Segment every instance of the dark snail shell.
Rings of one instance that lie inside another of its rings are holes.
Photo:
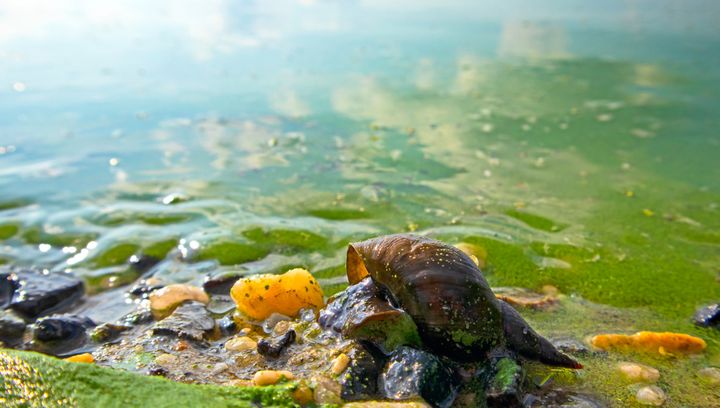
[[[461,250],[429,238],[406,234],[399,234],[380,237],[356,243],[350,244],[347,253],[347,275],[351,285],[356,284],[369,275],[376,285],[385,292],[392,303],[409,314],[415,322],[424,345],[436,353],[462,361],[475,361],[485,359],[487,351],[505,346],[527,357],[540,360],[548,364],[576,368],[581,367],[578,363],[560,353],[546,340],[533,331],[514,309],[504,306],[495,296],[477,265]]]

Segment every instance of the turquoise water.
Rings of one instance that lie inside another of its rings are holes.
[[[486,249],[486,273],[492,284],[537,289],[546,284],[620,313],[605,328],[675,330],[698,334],[710,343],[706,357],[695,365],[720,364],[718,334],[693,328],[688,319],[696,307],[720,299],[720,84],[720,7],[713,2],[615,1],[601,4],[555,1],[541,6],[520,0],[500,6],[476,2],[431,4],[427,2],[275,2],[212,2],[201,7],[185,1],[156,5],[102,2],[70,4],[11,2],[0,7],[0,262],[71,271],[86,278],[93,294],[128,284],[140,275],[127,264],[131,256],[149,255],[163,260],[149,272],[166,281],[201,283],[208,274],[279,272],[296,265],[311,269],[329,294],[344,287],[344,252],[348,242],[381,234],[413,230],[452,242],[473,242]],[[564,324],[546,315],[533,317],[547,331],[581,338],[594,328],[568,317]],[[676,389],[698,391],[679,379]]]

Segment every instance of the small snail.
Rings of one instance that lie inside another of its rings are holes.
[[[459,361],[478,361],[486,358],[488,352],[498,348],[506,347],[529,359],[537,360],[546,364],[571,368],[582,368],[581,364],[558,351],[548,340],[537,334],[511,306],[496,298],[477,265],[461,250],[429,238],[406,234],[399,234],[380,237],[356,243],[350,244],[347,253],[347,275],[351,285],[357,284],[369,276],[394,307],[401,309],[411,316],[416,325],[423,344],[437,354],[444,355]]]

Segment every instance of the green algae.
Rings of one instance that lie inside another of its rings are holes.
[[[140,250],[140,245],[128,242],[126,243],[118,243],[109,247],[109,248],[103,250],[89,260],[92,265],[99,268],[118,265],[126,263],[128,259]]]
[[[521,211],[513,209],[505,210],[505,214],[519,220],[532,227],[543,231],[554,232],[560,231],[566,228],[567,225],[555,222],[547,218],[534,214],[525,211]]]
[[[96,366],[92,364],[71,363],[35,353],[0,350],[0,402],[7,407],[31,407],[35,406],[52,407],[115,407],[138,406],[168,407],[189,406],[240,407],[298,407],[290,395],[296,386],[292,383],[283,385],[262,387],[243,387],[183,384],[156,377],[148,377],[119,370]]]
[[[5,240],[11,238],[16,235],[19,230],[19,226],[16,224],[11,223],[8,223],[4,224],[0,224],[0,240]]]
[[[222,265],[235,265],[260,259],[269,253],[267,249],[256,246],[251,243],[231,240],[220,240],[201,248],[196,259],[201,260],[215,259]]]

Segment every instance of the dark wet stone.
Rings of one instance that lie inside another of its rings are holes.
[[[59,273],[44,274],[31,271],[16,271],[9,277],[15,288],[9,307],[28,319],[34,320],[40,316],[62,311],[72,305],[80,299],[84,293],[84,285],[82,281],[70,275]]]
[[[212,275],[208,275],[202,285],[204,290],[208,293],[213,294],[222,294],[227,295],[234,284],[240,279],[241,275],[236,272],[221,272],[223,273]]]
[[[345,400],[366,400],[374,398],[378,396],[378,379],[382,368],[384,364],[384,360],[379,353],[375,353],[358,343],[355,345],[346,353],[350,359],[350,363],[345,374],[341,376],[339,380],[341,387],[341,397]]]
[[[32,328],[33,338],[35,340],[46,342],[51,341],[64,341],[76,339],[85,336],[86,330],[95,326],[95,323],[90,319],[84,316],[70,315],[56,315],[42,318],[36,321]]]
[[[390,355],[380,377],[379,385],[382,395],[388,399],[399,400],[406,400],[420,397],[435,407],[449,407],[456,397],[459,384],[456,375],[444,362],[434,355],[426,352],[408,347],[400,347]]]
[[[26,322],[12,311],[0,311],[0,341],[9,346],[13,346],[21,342],[26,326]]]
[[[129,264],[136,272],[143,273],[149,270],[156,265],[162,260],[153,256],[145,255],[142,255],[131,257]]]
[[[229,315],[222,318],[222,319],[218,320],[217,324],[222,335],[225,336],[229,336],[233,335],[237,333],[238,329],[237,325],[233,318]]]
[[[591,396],[583,394],[578,394],[561,390],[553,390],[541,395],[527,394],[524,398],[521,406],[524,408],[556,407],[567,408],[603,408],[608,405]]]
[[[695,313],[694,317],[694,321],[696,325],[703,327],[720,327],[720,304],[711,304],[713,305],[706,306],[700,309]]]
[[[369,342],[377,346],[387,353],[391,352],[397,347],[403,345],[420,346],[420,339],[416,325],[408,313],[391,305],[382,292],[373,282],[371,278],[366,278],[360,282],[347,288],[330,299],[327,306],[320,312],[318,323],[323,327],[342,334],[346,338]]]
[[[164,377],[168,375],[169,371],[165,368],[161,366],[153,364],[149,366],[147,370],[147,374],[153,376],[159,376]]]
[[[172,336],[193,341],[200,342],[204,339],[204,335],[215,327],[215,321],[210,314],[203,303],[192,301],[185,302],[175,309],[170,316],[158,322],[152,327],[152,335],[161,335]]]
[[[92,340],[99,343],[103,343],[112,341],[118,338],[122,332],[129,330],[131,326],[115,324],[113,323],[105,323],[99,326],[98,326],[91,332],[90,336]]]
[[[296,338],[296,334],[294,330],[291,329],[279,336],[271,338],[264,338],[258,341],[257,348],[258,353],[266,357],[275,358],[279,357],[283,350],[292,344]]]
[[[10,304],[13,294],[16,288],[16,282],[11,279],[11,273],[7,272],[0,272],[0,308],[4,309]]]
[[[142,324],[152,322],[154,319],[151,311],[142,309],[132,312],[122,318],[119,323],[124,325],[133,326],[141,325]]]
[[[520,407],[523,395],[521,389],[524,373],[519,364],[513,359],[509,357],[502,357],[491,362],[487,387],[485,391],[488,408],[516,407]]]
[[[150,293],[156,290],[160,289],[165,286],[160,284],[149,285],[145,279],[143,279],[128,289],[127,293],[134,296],[145,298],[147,298]]]

